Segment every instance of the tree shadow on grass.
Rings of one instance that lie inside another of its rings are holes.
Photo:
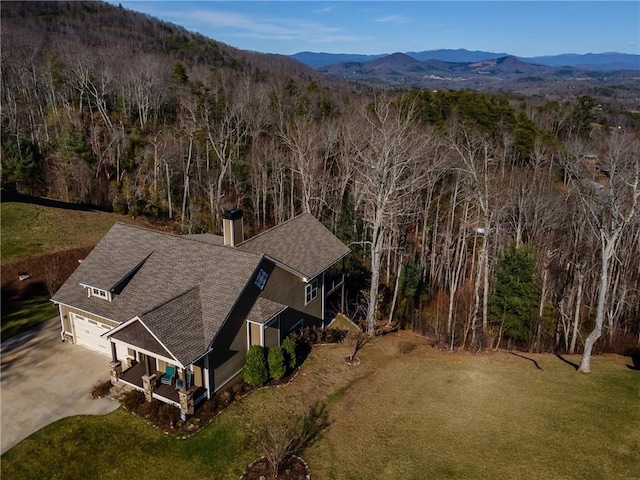
[[[536,360],[523,355],[515,352],[508,352],[512,355],[531,361],[538,370],[544,371],[542,367],[540,366]]]
[[[563,362],[571,366],[577,371],[579,367],[579,365],[563,357],[563,356],[558,353],[554,353],[557,358]]]
[[[640,349],[635,349],[628,355],[630,356],[632,361],[632,365],[626,365],[629,369],[633,370],[640,371]]]
[[[0,199],[2,203],[14,202],[19,203],[24,203],[69,210],[84,211],[94,211],[99,209],[90,205],[70,203],[58,200],[41,197],[32,196],[9,190],[3,190],[2,195]]]

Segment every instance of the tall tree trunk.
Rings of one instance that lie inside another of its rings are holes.
[[[570,346],[569,351],[570,354],[574,354],[579,330],[580,316],[580,312],[582,300],[582,296],[584,275],[582,271],[580,266],[577,274],[578,278],[577,290],[575,302],[574,313],[574,317],[572,337]]]
[[[609,269],[609,262],[615,250],[615,246],[617,242],[621,229],[619,228],[614,231],[611,236],[606,236],[604,232],[601,232],[601,267],[597,307],[596,313],[595,326],[585,341],[584,351],[578,371],[585,373],[590,372],[591,364],[591,355],[594,344],[601,337],[605,313],[605,309],[608,291]]]
[[[396,303],[398,294],[400,279],[403,265],[400,261],[397,274],[396,279],[394,291],[390,312],[387,324],[390,325],[393,323],[393,317]]]

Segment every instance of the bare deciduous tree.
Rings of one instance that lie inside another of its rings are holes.
[[[579,371],[589,373],[591,366],[591,355],[594,344],[601,337],[605,316],[605,312],[610,292],[611,261],[617,253],[620,240],[625,230],[631,225],[639,222],[638,208],[640,203],[640,144],[625,134],[613,133],[602,139],[602,150],[599,155],[587,154],[580,144],[572,151],[576,154],[565,163],[565,167],[571,171],[573,191],[581,204],[585,219],[589,224],[594,235],[599,239],[600,255],[600,267],[595,325],[585,341],[585,345]]]
[[[355,183],[362,200],[361,206],[363,218],[369,230],[371,281],[366,322],[368,335],[374,335],[383,247],[396,221],[394,217],[413,216],[417,210],[418,192],[434,179],[441,158],[435,137],[416,127],[412,109],[400,109],[391,99],[377,97],[372,104],[363,107],[361,113],[362,125],[352,125],[349,137],[355,153],[356,171]]]

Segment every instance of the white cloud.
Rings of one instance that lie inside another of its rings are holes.
[[[322,14],[329,13],[334,10],[335,7],[333,6],[327,6],[325,7],[313,10],[312,9],[312,13],[317,14]]]
[[[397,23],[401,24],[410,22],[409,21],[409,20],[406,16],[399,14],[389,14],[391,15],[387,15],[380,17],[376,18],[375,21],[379,23]]]
[[[197,11],[180,11],[164,12],[165,18],[169,17],[175,22],[184,25],[189,29],[201,31],[205,28],[225,29],[224,35],[229,38],[250,38],[262,40],[291,41],[304,41],[324,44],[337,42],[344,43],[349,43],[361,41],[371,41],[371,37],[361,37],[346,34],[343,29],[301,19],[291,18],[261,18],[242,13],[217,10],[201,10]]]

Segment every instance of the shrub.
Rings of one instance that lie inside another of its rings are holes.
[[[225,391],[220,392],[217,397],[221,408],[225,408],[227,406],[232,402],[233,398],[233,397],[232,393],[228,390],[223,390]]]
[[[282,379],[285,375],[286,371],[285,358],[283,353],[283,349],[279,346],[275,346],[268,350],[268,361],[269,373],[271,377],[276,380]]]
[[[246,384],[242,381],[241,380],[234,383],[231,388],[234,397],[238,398],[242,396],[246,390]]]
[[[326,328],[321,335],[321,341],[324,343],[338,343],[342,342],[347,335],[347,330],[345,330],[334,328]]]
[[[246,383],[252,386],[257,386],[255,387],[263,386],[269,379],[269,373],[268,371],[263,347],[256,345],[251,346],[247,354],[246,361],[243,371],[243,378]]]
[[[140,408],[140,414],[144,417],[148,419],[152,422],[157,424],[160,423],[159,414],[160,403],[154,399],[152,401],[143,403]]]
[[[122,404],[125,409],[131,411],[135,411],[143,405],[146,401],[144,393],[137,390],[133,390],[124,394],[124,395],[121,401]]]
[[[165,424],[169,424],[171,422],[176,423],[180,417],[180,413],[178,409],[171,405],[166,404],[162,404],[159,408],[158,415],[159,419]]]
[[[293,337],[287,336],[282,343],[281,348],[285,357],[286,364],[289,369],[294,370],[297,366],[296,344],[292,338]]]
[[[95,399],[104,397],[108,395],[112,385],[110,380],[105,380],[107,381],[102,381],[97,383],[93,388],[91,392],[91,396]]]
[[[314,405],[308,412],[301,416],[289,415],[285,421],[270,425],[266,425],[256,429],[255,441],[262,450],[265,457],[270,464],[272,477],[278,478],[280,471],[288,457],[299,453],[314,442],[328,425],[328,416],[324,405]]]

